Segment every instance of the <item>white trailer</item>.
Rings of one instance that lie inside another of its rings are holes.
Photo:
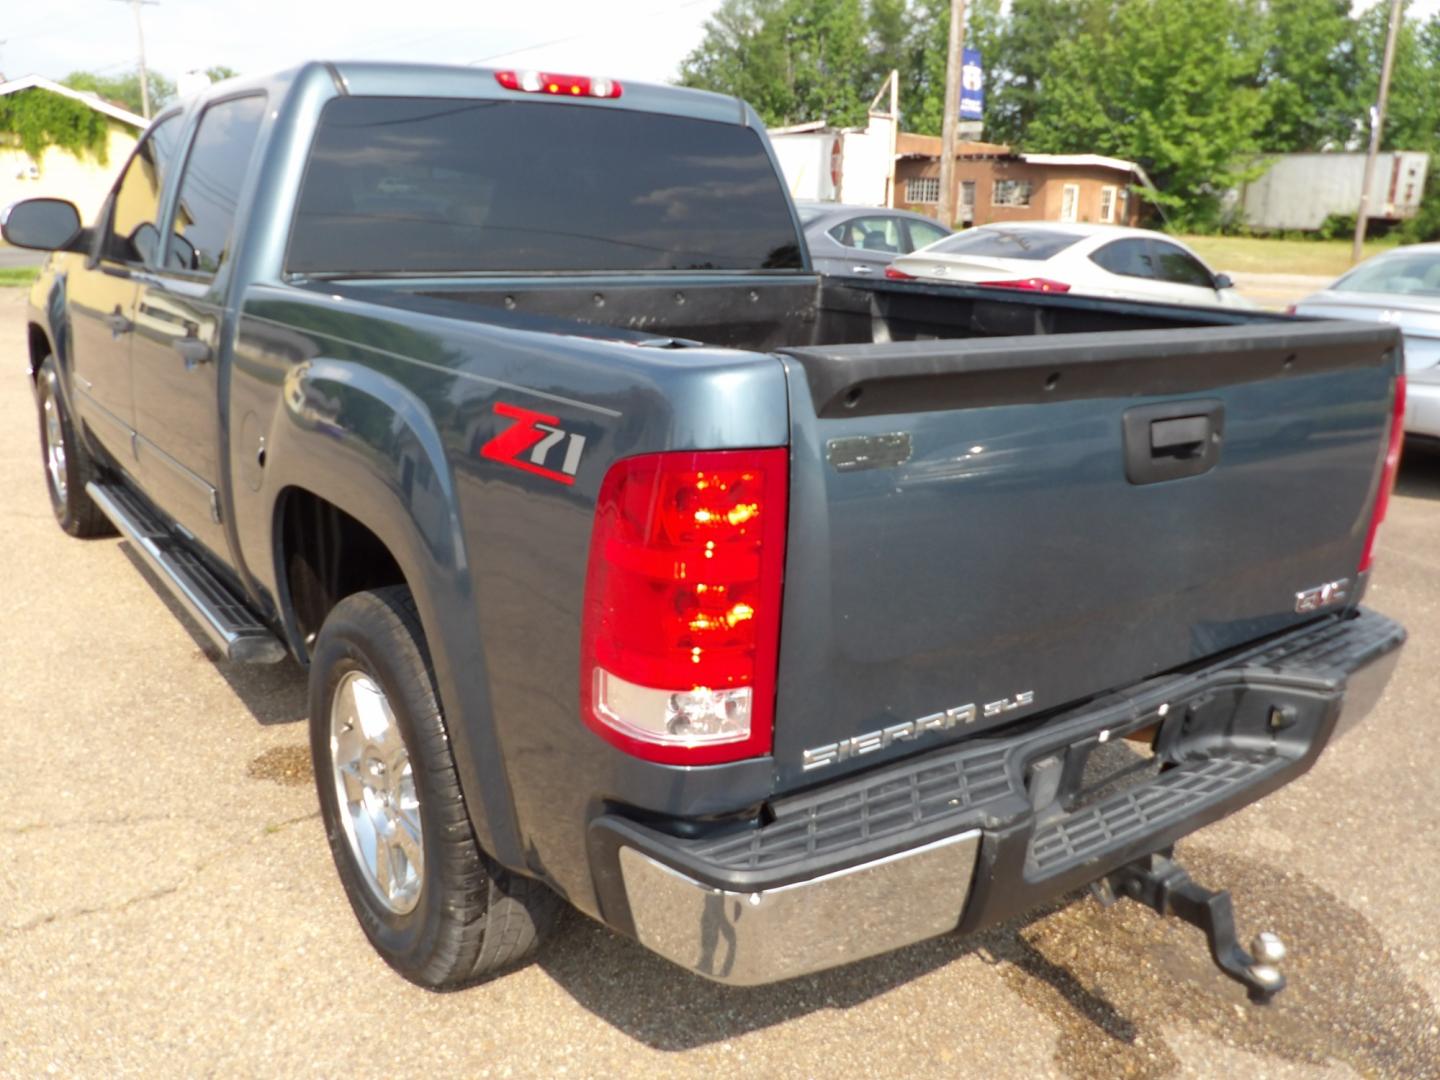
[[[1365,153],[1321,153],[1276,154],[1264,175],[1240,188],[1239,201],[1243,221],[1254,228],[1278,230],[1316,230],[1332,215],[1354,215],[1358,209],[1366,160]],[[1376,220],[1405,220],[1418,212],[1428,169],[1427,153],[1399,151],[1383,153],[1376,159],[1369,217]]]

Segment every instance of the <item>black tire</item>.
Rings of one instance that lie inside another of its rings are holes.
[[[86,491],[86,484],[98,476],[95,464],[84,444],[78,437],[58,389],[58,377],[53,357],[46,357],[37,374],[36,397],[39,415],[40,442],[47,489],[57,522],[66,533],[77,538],[91,538],[115,535],[115,529]],[[52,461],[52,452],[58,439],[59,457]],[[57,483],[57,473],[64,483]]]
[[[406,979],[429,989],[450,990],[473,983],[527,958],[556,920],[561,899],[542,883],[507,871],[484,853],[476,841],[459,784],[423,633],[413,598],[406,587],[389,587],[347,596],[330,612],[317,638],[309,675],[310,735],[321,815],[340,879],[362,928],[382,958]],[[359,862],[346,829],[333,763],[330,716],[333,699],[347,674],[357,672],[374,682],[386,698],[407,751],[422,830],[423,870],[418,874],[419,894],[412,910],[398,914],[379,897],[370,872]]]

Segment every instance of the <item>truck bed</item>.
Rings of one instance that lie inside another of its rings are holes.
[[[776,780],[782,790],[919,749],[909,739],[870,745],[871,734],[948,712],[969,717],[923,745],[1035,716],[1224,652],[1315,618],[1296,601],[1308,589],[1344,582],[1333,603],[1353,607],[1364,588],[1358,566],[1378,485],[1397,343],[1393,330],[1357,324],[949,286],[806,278],[629,284],[601,279],[470,284],[326,283],[342,295],[452,318],[712,353],[715,346],[769,353],[785,368],[790,399],[791,509],[774,752]],[[1152,447],[1152,424],[1201,422],[1205,443]]]

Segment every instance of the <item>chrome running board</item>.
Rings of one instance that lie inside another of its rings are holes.
[[[279,662],[287,654],[284,646],[232,591],[168,530],[142,502],[120,485],[91,482],[86,485],[87,493],[198,624],[225,659],[238,663],[265,664]]]

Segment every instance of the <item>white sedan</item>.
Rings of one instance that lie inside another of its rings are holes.
[[[960,232],[891,262],[886,277],[976,284],[1034,291],[1055,292],[1186,305],[1254,308],[1253,304],[1238,294],[1229,276],[1213,272],[1190,249],[1161,233],[1133,228],[1039,222],[1022,222],[981,226]]]

